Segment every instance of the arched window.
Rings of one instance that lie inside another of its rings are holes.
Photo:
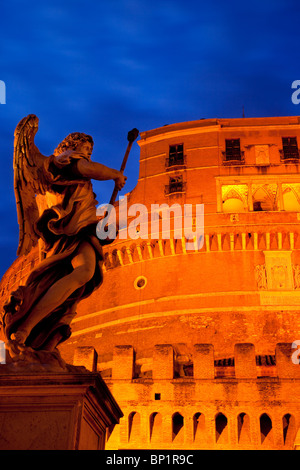
[[[118,255],[118,250],[116,249],[112,251],[111,257],[112,261],[112,265],[115,267],[117,267],[121,265]]]
[[[194,441],[196,441],[203,440],[203,439],[205,436],[205,417],[203,413],[196,413],[193,417],[193,433]]]
[[[136,439],[140,439],[140,417],[139,413],[135,412],[131,412],[128,417],[128,442]]]
[[[284,444],[285,446],[289,446],[293,445],[295,437],[296,431],[295,422],[295,418],[290,414],[285,414],[282,419],[283,431],[283,438]]]
[[[153,442],[158,442],[162,440],[162,415],[159,413],[155,412],[150,415],[150,441]]]
[[[260,426],[261,440],[261,444],[267,445],[273,443],[273,434],[272,421],[270,417],[265,413],[261,415],[260,420]]]
[[[297,195],[293,189],[289,188],[287,188],[283,193],[283,201],[284,209],[285,211],[298,212],[300,211],[300,204]]]
[[[236,213],[248,211],[248,189],[247,185],[222,185],[222,200],[223,212],[230,213]]]
[[[224,443],[228,442],[228,421],[226,416],[222,413],[218,413],[216,416],[215,421],[216,441],[216,442],[220,443]]]
[[[232,199],[227,199],[223,204],[223,212],[228,213],[238,213],[245,212],[246,210],[243,201],[237,198],[230,198]]]
[[[172,417],[172,438],[173,442],[176,438],[177,442],[178,440],[182,440],[183,442],[183,434],[184,430],[183,428],[184,424],[184,420],[183,416],[179,413],[177,411]]]
[[[252,184],[252,191],[253,211],[272,211],[277,210],[277,184]]]
[[[104,264],[106,269],[111,269],[112,267],[112,265],[109,254],[107,251],[104,255]]]
[[[250,427],[250,420],[249,416],[245,413],[240,413],[238,416],[237,420],[238,432],[238,440],[239,444],[246,444],[251,442]]]

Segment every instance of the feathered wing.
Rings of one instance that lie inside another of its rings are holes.
[[[45,194],[46,186],[44,164],[47,157],[41,154],[34,143],[34,138],[38,128],[38,118],[34,115],[29,115],[21,120],[17,126],[15,131],[14,150],[14,186],[19,227],[19,243],[17,255],[27,254],[38,242],[38,237],[34,230],[35,223],[39,216],[39,213],[36,198],[36,194]]]

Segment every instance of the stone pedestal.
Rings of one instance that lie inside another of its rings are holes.
[[[0,450],[97,450],[105,448],[105,441],[106,429],[117,424],[122,416],[122,412],[112,396],[108,388],[99,374],[95,372],[90,372],[83,368],[74,367],[72,371],[56,372],[26,372],[26,366],[24,372],[13,373],[6,365],[0,365]]]

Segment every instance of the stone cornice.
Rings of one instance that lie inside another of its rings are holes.
[[[244,232],[239,233],[226,231],[219,233],[205,233],[203,244],[200,237],[194,240],[194,250],[187,250],[185,237],[180,239],[154,240],[126,240],[123,244],[119,242],[113,244],[106,248],[104,256],[104,269],[107,270],[146,261],[150,261],[159,258],[170,257],[178,255],[189,255],[213,253],[232,252],[274,250],[291,250],[300,249],[300,242],[297,232],[291,231],[285,231],[275,232],[271,230],[267,232],[260,231]]]

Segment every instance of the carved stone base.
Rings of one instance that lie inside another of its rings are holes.
[[[62,370],[58,372],[33,371],[24,364],[21,372],[20,364],[12,364],[0,365],[0,450],[97,450],[105,448],[105,441],[106,429],[118,423],[122,413],[99,373],[87,371],[84,367],[69,366],[69,370]]]

